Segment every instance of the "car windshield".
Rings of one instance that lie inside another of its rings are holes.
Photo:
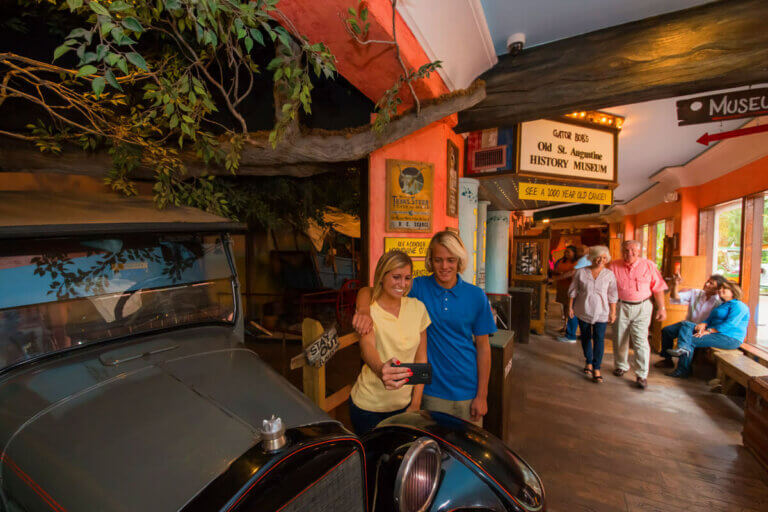
[[[223,237],[216,235],[202,236],[186,234],[170,236],[150,235],[129,235],[104,238],[73,238],[26,240],[0,244],[0,369],[43,355],[122,336],[179,326],[213,322],[231,323],[234,319],[233,275]]]

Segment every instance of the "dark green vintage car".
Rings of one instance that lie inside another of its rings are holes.
[[[156,211],[149,200],[137,199],[82,198],[0,191],[0,510],[7,512],[34,511],[381,511],[544,511],[544,490],[533,469],[489,433],[450,416],[427,412],[404,414],[388,420],[361,440],[315,406],[243,344],[243,318],[229,234],[243,227],[188,208]]]

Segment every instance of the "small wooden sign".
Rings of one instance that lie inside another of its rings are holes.
[[[460,163],[459,156],[459,149],[452,141],[448,140],[447,143],[447,184],[446,207],[446,215],[457,219],[459,210],[458,204],[459,198],[458,194],[459,174],[459,167]]]
[[[768,87],[747,90],[715,94],[676,101],[677,108],[678,126],[707,123],[731,119],[748,118],[768,113]]]
[[[539,183],[529,183],[519,182],[519,198],[525,200],[530,200],[556,202],[612,205],[612,191],[607,189],[567,186]]]
[[[430,163],[398,160],[386,160],[386,185],[386,221],[385,232],[419,232],[432,233],[433,187],[434,166]]]
[[[384,248],[385,252],[393,250],[399,250],[414,258],[424,258],[431,238],[416,238],[386,237],[384,240]]]

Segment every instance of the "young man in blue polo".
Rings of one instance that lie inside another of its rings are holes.
[[[443,231],[434,235],[427,250],[425,265],[432,275],[415,278],[409,296],[424,302],[432,322],[427,330],[428,344],[428,362],[433,366],[432,384],[425,386],[422,401],[422,409],[448,413],[482,426],[482,418],[487,412],[487,395],[491,361],[489,335],[497,331],[488,299],[482,289],[462,280],[459,274],[465,269],[468,262],[467,252],[459,236],[451,231]],[[370,316],[371,289],[366,287],[357,294],[357,309],[353,324],[359,333],[366,334],[373,326]]]

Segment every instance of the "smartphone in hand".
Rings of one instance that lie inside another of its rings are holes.
[[[432,379],[432,368],[430,363],[402,363],[400,364],[391,366],[398,368],[409,368],[413,373],[406,384],[409,385],[430,384]]]

